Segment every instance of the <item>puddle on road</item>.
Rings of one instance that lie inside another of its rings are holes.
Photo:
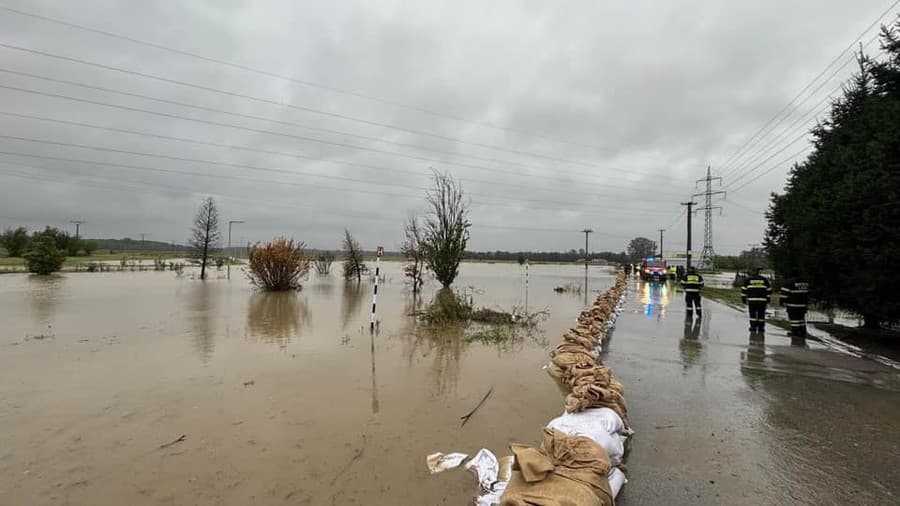
[[[467,502],[475,490],[465,478],[428,480],[423,456],[450,447],[473,453],[483,445],[502,451],[513,440],[531,442],[537,428],[560,411],[561,397],[540,368],[547,362],[547,342],[542,332],[495,344],[469,341],[463,328],[428,331],[407,315],[433,296],[431,290],[414,299],[405,288],[399,263],[382,266],[387,279],[379,288],[377,336],[368,334],[371,287],[313,275],[300,293],[254,293],[239,274],[227,282],[218,271],[206,284],[170,272],[74,273],[47,279],[5,274],[0,282],[0,504],[109,504],[161,502],[211,504],[296,503],[434,504]],[[584,283],[584,267],[532,265],[527,302],[531,310],[550,309],[551,318],[539,326],[546,335],[560,336],[582,308],[582,298],[553,293],[554,286]],[[508,309],[525,303],[523,268],[514,264],[464,264],[458,286],[473,293],[477,305]],[[587,294],[611,285],[612,271],[591,266]],[[491,400],[461,429],[459,419],[493,386]],[[53,339],[25,340],[49,332]],[[162,449],[183,434],[185,439]]]

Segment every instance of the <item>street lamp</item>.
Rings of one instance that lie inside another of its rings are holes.
[[[228,250],[229,254],[228,258],[227,275],[227,279],[230,280],[230,267],[232,260],[231,244],[232,226],[234,224],[241,224],[246,222],[239,220],[230,220],[228,223]]]

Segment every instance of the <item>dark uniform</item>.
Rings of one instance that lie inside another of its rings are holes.
[[[697,317],[702,319],[701,294],[701,290],[704,284],[703,277],[697,273],[695,269],[691,268],[688,273],[681,280],[681,284],[682,288],[685,293],[686,315],[688,318],[692,317],[694,308],[696,308]]]
[[[750,326],[750,330],[756,332],[763,332],[765,327],[765,313],[767,305],[770,300],[772,290],[769,281],[757,271],[745,280],[741,289],[742,301],[748,304]]]
[[[794,280],[789,280],[781,289],[781,305],[786,308],[791,329],[791,335],[803,338],[806,334],[806,322],[805,318],[807,310],[808,300],[808,283]]]

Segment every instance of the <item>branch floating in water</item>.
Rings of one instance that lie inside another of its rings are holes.
[[[172,441],[168,443],[163,444],[159,446],[160,449],[164,449],[172,446],[178,443],[182,442],[186,440],[186,434],[183,434],[179,436],[179,437]]]
[[[493,390],[493,386],[492,386],[477,405],[468,413],[460,417],[462,421],[461,427],[465,425],[470,418],[484,403],[491,394]]]

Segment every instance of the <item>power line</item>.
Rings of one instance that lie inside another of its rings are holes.
[[[0,67],[0,72],[61,84],[99,91],[161,103],[219,114],[289,126],[319,132],[355,138],[368,141],[394,145],[407,148],[457,157],[461,157],[529,169],[541,169],[542,167],[524,164],[503,159],[491,158],[437,149],[411,144],[393,141],[378,137],[357,134],[334,129],[312,126],[296,122],[283,120],[250,114],[235,112],[213,107],[199,105],[132,92],[124,91],[106,87],[86,84],[71,80],[55,78],[47,76]]]
[[[843,89],[845,83],[841,83],[838,87],[824,97],[805,114],[799,118],[782,132],[781,138],[790,133],[795,132],[802,127],[802,123],[808,119],[811,115],[817,116],[827,112],[832,106],[830,104],[819,110],[816,109],[825,102],[833,99],[833,94]],[[748,176],[757,170],[766,162],[800,139],[807,136],[810,132],[804,132],[802,135],[772,154],[767,158],[729,183],[732,186],[742,179]],[[738,189],[742,188],[771,172],[786,162],[791,160],[787,159],[779,163],[743,184]],[[769,141],[753,159],[757,158],[775,143]],[[881,56],[885,52],[883,50],[876,54],[875,58]],[[877,39],[877,35],[866,44],[867,46]],[[797,153],[802,154],[810,148],[806,147]],[[845,63],[844,67],[848,64],[854,60],[849,60]],[[793,127],[800,125],[797,129]]]
[[[733,161],[736,165],[724,176],[727,177],[736,173],[743,167],[752,162],[770,147],[775,144],[786,135],[790,135],[795,127],[802,124],[815,112],[819,105],[829,100],[833,94],[842,89],[843,83],[829,93],[796,121],[786,128],[779,134],[775,136],[763,146],[757,150],[757,154],[743,162],[739,162],[740,157]],[[825,80],[805,98],[799,103],[795,107],[789,114],[782,117],[772,128],[771,133],[781,122],[794,115],[804,103],[817,93],[826,84],[848,65],[857,60],[854,58],[849,58],[842,66],[838,68]],[[863,48],[867,47],[878,38],[878,33],[869,40]],[[765,136],[759,138],[755,144],[757,145],[762,141]],[[820,114],[829,108],[827,107],[818,113]]]
[[[785,159],[777,163],[771,167],[767,170],[759,174],[755,177],[747,181],[740,186],[734,189],[729,190],[733,196],[735,192],[739,191],[748,185],[759,179],[763,176],[771,172],[785,163],[789,162],[795,159],[806,151],[810,149],[810,146],[807,146]]]
[[[761,211],[758,211],[750,207],[740,203],[736,201],[733,198],[728,200],[724,200],[725,203],[736,206],[745,210],[752,213],[760,215],[764,215],[765,213]]]
[[[752,141],[793,104],[823,75],[838,61],[849,51],[853,49],[854,45],[867,33],[880,22],[883,17],[900,4],[900,0],[896,0],[886,9],[868,26],[842,51],[809,83],[786,105],[768,121],[729,157],[721,166],[726,167],[736,155],[740,152]]]
[[[731,183],[733,185],[748,175],[754,172],[770,160],[791,146],[802,140],[806,139],[809,133],[805,132],[789,143],[783,146],[758,163],[752,168],[741,175],[734,179]]]
[[[554,138],[541,134],[500,126],[487,122],[473,120],[416,106],[405,104],[397,101],[369,95],[311,81],[283,75],[237,63],[214,58],[183,50],[131,37],[30,12],[1,5],[1,9],[21,15],[92,33],[127,41],[136,44],[241,70],[306,86],[402,108],[434,116],[447,118],[456,121],[503,131],[540,138],[554,142],[597,149],[597,146]]]
[[[378,127],[391,129],[410,134],[430,137],[456,143],[468,145],[551,161],[573,165],[604,169],[604,167],[593,164],[497,146],[469,141],[430,132],[406,128],[338,113],[331,112],[285,102],[273,100],[168,78],[151,74],[98,63],[30,48],[0,42],[0,47],[16,51],[29,53],[51,58],[136,76],[223,95],[267,104],[340,119]],[[627,173],[633,174],[654,175],[637,171],[631,170]],[[592,174],[571,172],[575,174],[593,176]]]
[[[266,167],[262,167],[156,154],[78,144],[3,135],[0,138],[44,144],[126,154],[228,167],[291,175],[295,176],[299,175],[350,182],[422,191],[429,190],[425,187],[376,182],[339,176],[317,174]],[[73,162],[166,173],[178,175],[191,175],[203,177],[214,177],[220,179],[236,179],[277,184],[287,184],[281,181],[263,180],[252,178],[243,178],[221,174],[212,174],[162,168],[51,156],[17,152],[0,151],[1,154],[59,161]],[[653,214],[660,214],[651,209],[625,208],[605,208],[597,206],[589,206],[581,209],[577,208],[573,210],[581,211],[592,210],[610,214],[629,214],[628,210],[640,215]],[[547,203],[564,206],[563,209],[572,209],[572,203],[568,202],[531,199],[520,199],[475,193],[468,193],[472,196],[478,196],[496,200],[527,203]],[[492,202],[479,202],[480,205],[520,208],[515,206],[497,204]],[[404,194],[386,193],[390,196],[409,196]],[[381,193],[367,190],[365,193]],[[327,187],[323,187],[327,189],[344,190]],[[528,208],[536,209],[535,205]],[[551,207],[555,210],[560,208]]]
[[[69,181],[69,183],[105,189],[126,189],[131,190],[145,186],[152,186],[181,195],[194,196],[196,192],[166,185],[162,185],[140,181],[115,185],[105,181],[98,181],[94,178],[87,181]],[[471,227],[502,230],[549,232],[564,234],[581,231],[576,229],[495,225],[474,223]],[[224,199],[241,201],[299,209],[322,211],[320,206],[301,206],[275,201],[250,199],[229,195],[217,194],[216,196]],[[334,212],[329,210],[324,215],[393,223],[397,223],[397,220],[377,217],[371,214],[351,214]],[[33,174],[9,171],[1,173],[21,178],[58,183],[62,182],[57,178],[51,177],[43,177]],[[628,238],[628,236],[610,233],[606,233],[603,235],[619,238]],[[42,167],[33,167],[46,170]],[[22,165],[27,168],[32,166]],[[19,219],[6,217],[8,219]]]
[[[120,128],[97,125],[89,123],[16,113],[8,111],[0,111],[0,115],[32,120],[41,121],[126,134],[208,146],[222,148],[315,161],[320,161],[382,171],[394,172],[421,177],[426,177],[430,174],[413,170],[336,160],[306,156],[298,153],[259,149],[243,146],[204,141],[191,138],[179,137]],[[560,190],[544,187],[538,187],[500,181],[495,181],[463,177],[459,180],[477,183],[501,185],[508,187],[521,188],[536,191],[597,196],[600,191],[607,188],[634,191],[645,191],[641,188],[636,188],[605,184],[596,191]]]
[[[361,151],[368,151],[420,161],[449,165],[485,171],[516,175],[531,178],[537,178],[558,181],[558,177],[524,173],[510,170],[454,162],[383,150],[330,141],[270,130],[249,127],[229,123],[189,117],[134,107],[108,103],[89,99],[54,93],[40,91],[0,84],[0,89],[7,89],[13,91],[97,105],[117,109],[221,127],[310,142]],[[384,167],[326,159],[330,162],[385,170]],[[299,155],[290,155],[312,160],[323,161],[323,159]],[[625,171],[627,169],[614,169]],[[589,177],[600,177],[593,175]]]

